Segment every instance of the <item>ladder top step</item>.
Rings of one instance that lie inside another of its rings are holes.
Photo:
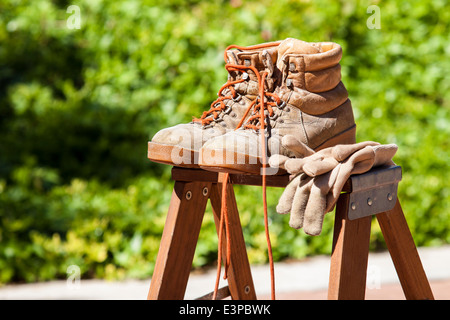
[[[397,184],[401,179],[401,167],[394,165],[392,166],[383,166],[375,168],[363,174],[355,175],[351,176],[343,187],[343,192],[354,192],[378,187],[382,185],[391,184]],[[224,173],[208,171],[201,169],[193,169],[189,168],[173,167],[172,170],[172,179],[176,181],[182,181],[186,182],[201,181],[217,183],[221,183],[223,180]],[[230,174],[230,183],[233,184],[243,185],[262,186],[262,175]],[[268,187],[285,187],[289,182],[289,174],[284,174],[280,175],[268,175],[266,178],[266,183]]]

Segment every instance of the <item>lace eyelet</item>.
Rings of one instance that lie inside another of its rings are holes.
[[[225,114],[229,114],[230,113],[232,109],[231,106],[227,106],[225,110],[222,112]]]
[[[237,96],[232,98],[233,101],[235,102],[239,102],[242,98],[243,97],[239,94],[237,94]]]
[[[277,106],[279,109],[283,109],[286,105],[286,102],[282,100],[281,99],[281,104],[278,104],[277,102]]]
[[[287,79],[286,82],[287,87],[291,87],[293,84],[292,79]]]

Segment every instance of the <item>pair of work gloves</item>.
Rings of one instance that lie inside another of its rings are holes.
[[[269,162],[271,167],[284,169],[291,175],[291,179],[280,198],[276,209],[279,214],[290,214],[289,226],[298,229],[303,228],[304,232],[310,235],[319,235],[322,230],[323,220],[326,213],[332,211],[345,183],[351,175],[364,173],[377,166],[394,164],[392,159],[398,148],[395,144],[382,145],[376,142],[369,141],[346,145],[338,145],[320,150],[316,152],[298,140],[294,136],[288,135],[282,138],[282,146],[295,154],[295,158],[291,158],[278,154],[270,157]]]

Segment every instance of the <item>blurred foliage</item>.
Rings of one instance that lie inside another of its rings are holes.
[[[77,0],[81,15],[81,28],[70,30],[65,23],[71,14],[65,11],[72,2],[61,0],[3,0],[0,4],[0,283],[19,281],[40,281],[65,277],[68,265],[78,264],[84,278],[93,277],[112,279],[149,277],[152,273],[171,193],[170,167],[149,162],[146,158],[147,141],[161,128],[188,121],[205,110],[226,78],[223,62],[223,49],[230,44],[248,45],[292,37],[308,41],[335,41],[342,45],[344,52],[342,62],[343,80],[350,94],[358,127],[357,141],[369,140],[398,144],[399,150],[394,160],[403,167],[403,180],[400,184],[399,195],[416,243],[421,246],[450,243],[450,145],[450,46],[448,1],[296,1],[292,0],[170,1],[135,0],[119,1]],[[311,237],[288,226],[288,216],[277,215],[274,209],[282,189],[271,189],[269,193],[270,229],[275,259],[297,258],[330,252],[333,222],[332,214],[327,215],[321,237]],[[251,263],[267,263],[260,188],[236,186],[236,192]],[[205,216],[194,262],[195,267],[211,264],[216,259],[217,237],[210,209]],[[380,7],[381,29],[369,29],[365,23],[371,15],[366,9],[374,3]],[[384,244],[378,225],[374,221],[371,249],[382,249]]]

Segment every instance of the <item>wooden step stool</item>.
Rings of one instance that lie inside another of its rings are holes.
[[[401,169],[398,165],[374,169],[364,174],[351,176],[344,187],[336,206],[334,231],[328,293],[328,299],[365,299],[366,277],[372,214],[376,215],[406,298],[411,299],[434,299],[431,289],[401,207],[397,197],[397,186],[401,178]],[[172,178],[175,183],[148,296],[148,300],[183,299],[187,284],[207,202],[210,199],[217,230],[219,225],[223,174],[196,169],[172,168]],[[262,176],[230,174],[227,195],[231,249],[231,260],[228,271],[228,286],[219,290],[217,298],[221,299],[230,295],[232,299],[245,300],[255,300],[256,296],[233,187],[234,184],[261,186]],[[279,176],[267,176],[267,187],[285,187],[289,181],[288,174]],[[225,260],[225,240],[222,252]],[[211,294],[202,297],[210,298]]]

